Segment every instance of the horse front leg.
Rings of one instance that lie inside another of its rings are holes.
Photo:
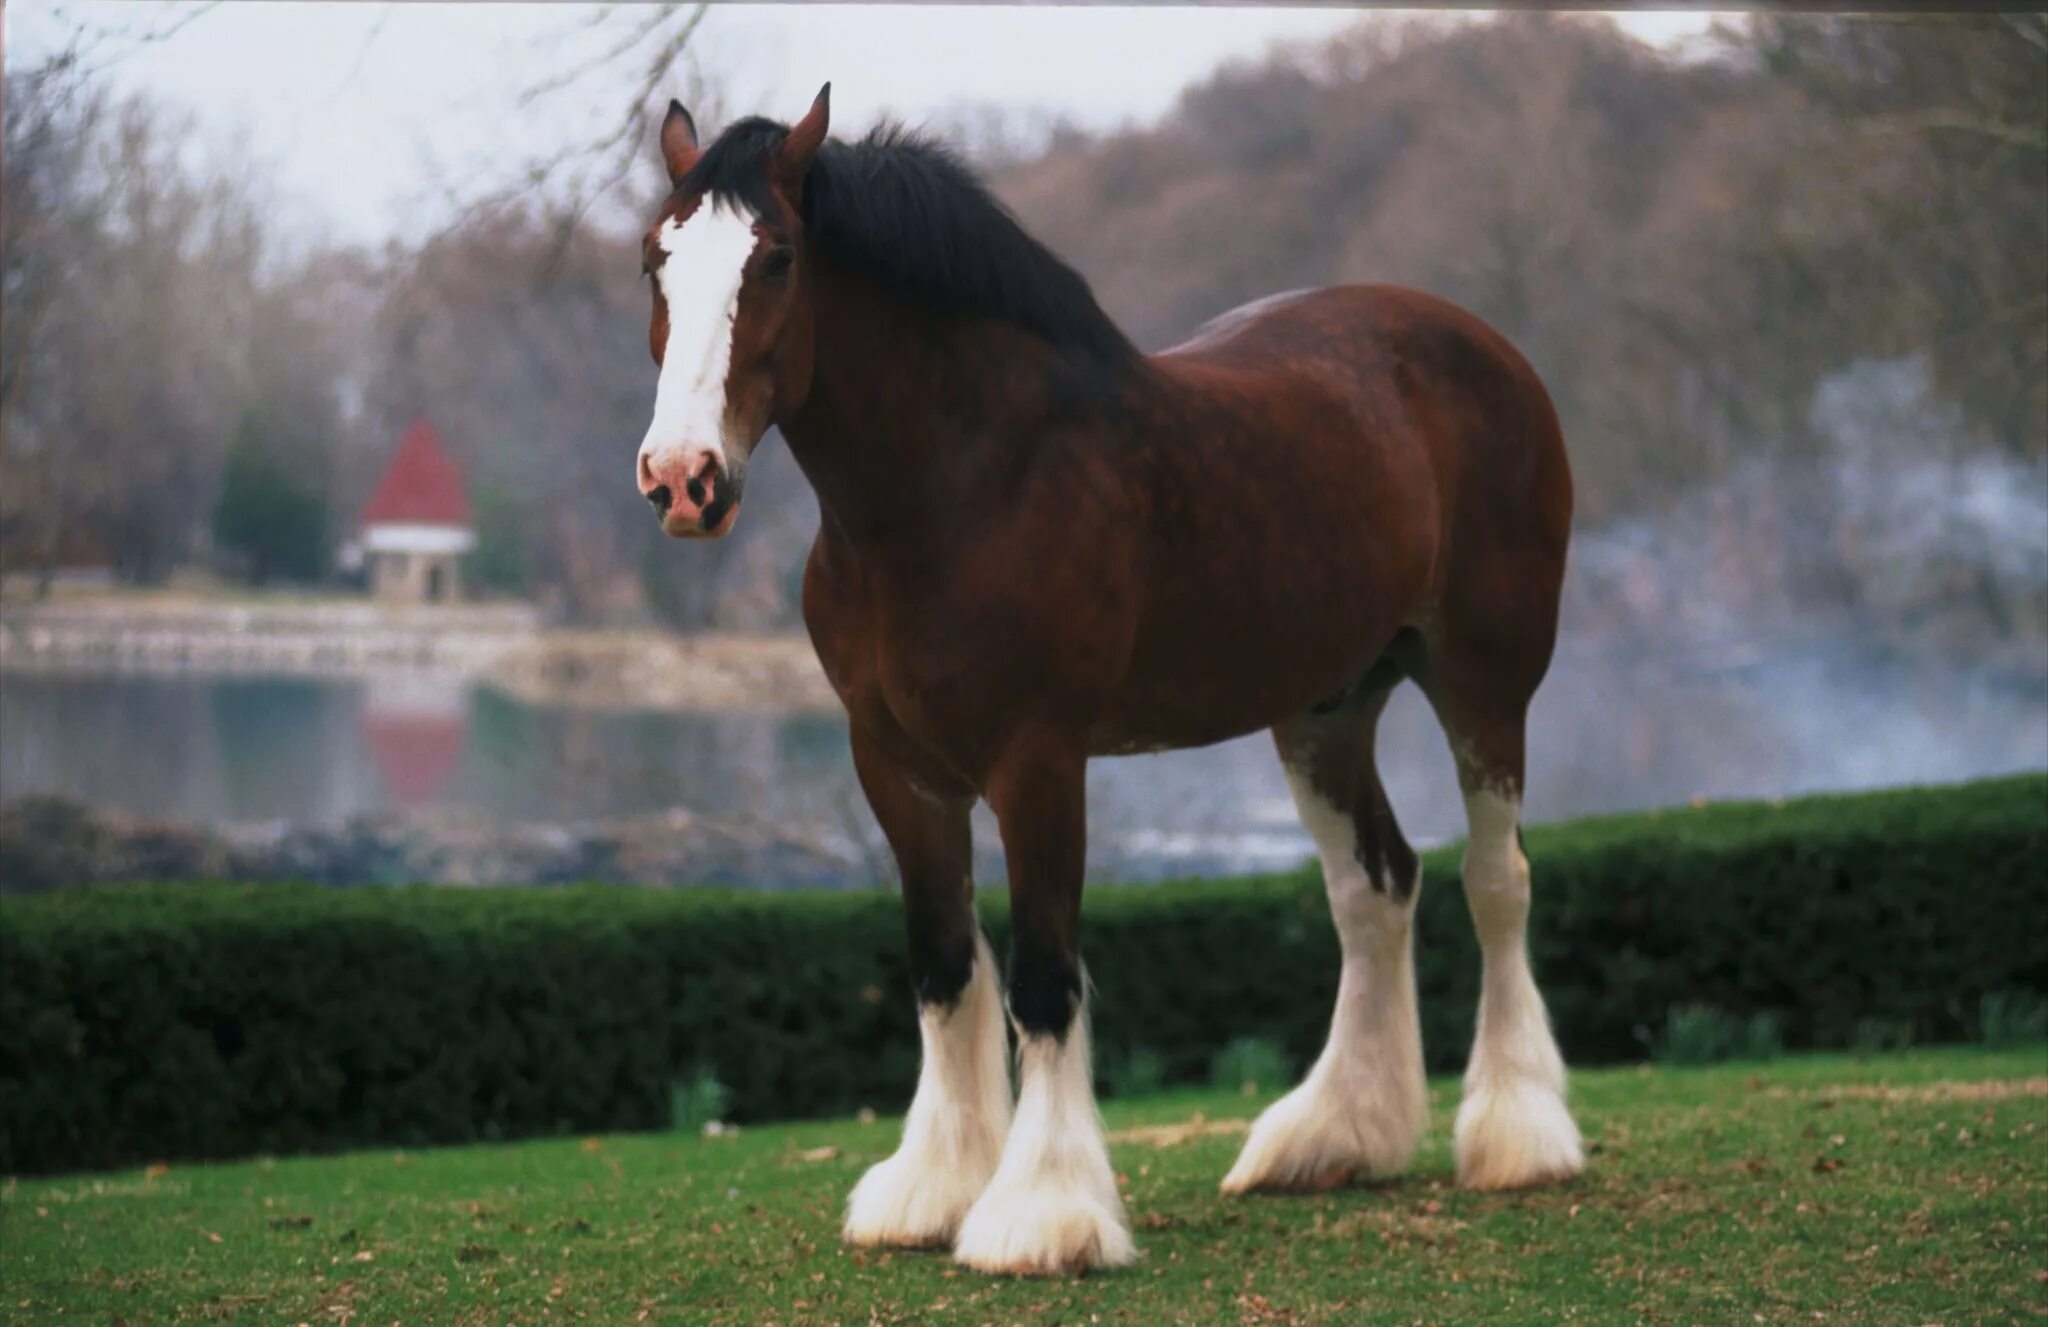
[[[862,1246],[943,1247],[951,1244],[971,1206],[996,1170],[1010,1122],[1011,1100],[1002,996],[992,953],[977,923],[972,904],[970,796],[949,797],[920,788],[856,726],[852,745],[857,773],[898,864],[903,883],[911,976],[919,1011],[923,1065],[897,1153],[869,1170],[849,1196],[842,1234],[848,1242]]]
[[[959,1262],[981,1271],[1025,1275],[1064,1274],[1129,1263],[1135,1256],[1093,1092],[1084,978],[1077,949],[1085,853],[1085,758],[1078,744],[1049,740],[1016,744],[995,771],[986,794],[998,820],[1009,870],[1013,925],[1009,1004],[1019,1039],[1020,1090],[1015,1118],[998,1171],[963,1223],[954,1251]]]

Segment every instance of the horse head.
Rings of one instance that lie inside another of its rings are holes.
[[[637,484],[672,537],[720,537],[732,529],[741,500],[748,457],[775,418],[801,404],[809,390],[813,356],[801,213],[804,181],[829,128],[829,83],[802,119],[788,128],[759,118],[731,125],[709,149],[700,149],[693,119],[673,101],[658,135],[672,189],[642,241],[642,263],[653,292],[648,345],[660,372],[652,421],[637,453]]]

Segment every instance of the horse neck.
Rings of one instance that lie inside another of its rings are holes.
[[[802,408],[778,423],[817,496],[827,522],[860,543],[897,543],[913,549],[929,540],[935,522],[966,520],[999,496],[1048,426],[1076,424],[1074,370],[1039,337],[991,319],[941,310],[856,273],[817,263],[811,268],[814,365],[810,392]]]

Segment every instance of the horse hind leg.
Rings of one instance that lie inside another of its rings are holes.
[[[1508,1189],[1564,1180],[1584,1169],[1580,1134],[1565,1104],[1566,1070],[1529,964],[1525,934],[1531,902],[1531,875],[1518,828],[1523,782],[1525,697],[1506,702],[1497,687],[1458,684],[1446,677],[1426,687],[1450,740],[1469,821],[1462,882],[1482,951],[1483,975],[1476,1030],[1453,1137],[1460,1182],[1476,1189]]]
[[[1372,677],[1344,704],[1275,727],[1275,741],[1302,820],[1317,846],[1343,959],[1327,1046],[1300,1085],[1261,1114],[1221,1188],[1227,1193],[1329,1188],[1356,1177],[1388,1174],[1406,1166],[1428,1119],[1411,940],[1411,922],[1420,884],[1419,862],[1399,830],[1372,758],[1376,722],[1396,678]]]

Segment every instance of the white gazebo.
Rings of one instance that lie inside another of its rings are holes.
[[[476,544],[462,472],[447,454],[434,427],[422,419],[408,428],[392,461],[362,513],[359,545],[372,594],[381,599],[413,603],[452,602],[460,598],[459,558]]]

